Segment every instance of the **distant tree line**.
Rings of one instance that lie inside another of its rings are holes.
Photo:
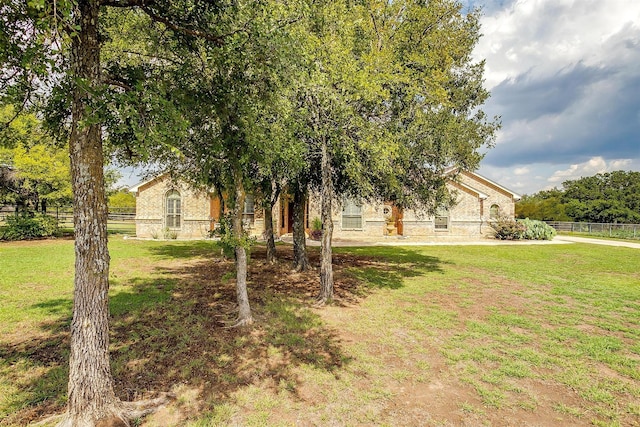
[[[543,190],[532,195],[525,195],[516,205],[516,217],[553,221],[564,221],[610,223],[640,223],[640,172],[628,171],[616,171],[608,173],[601,173],[588,177],[566,181],[562,185],[562,189]]]

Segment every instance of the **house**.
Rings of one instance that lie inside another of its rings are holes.
[[[464,171],[460,173],[457,180],[446,183],[457,195],[457,204],[448,210],[441,209],[433,216],[427,216],[412,210],[404,210],[385,202],[360,204],[347,200],[335,208],[333,214],[334,238],[355,239],[372,239],[393,236],[415,237],[427,240],[467,240],[493,235],[489,223],[500,216],[515,217],[515,202],[521,198],[518,194],[476,173]],[[193,190],[183,183],[173,181],[165,174],[131,188],[130,191],[136,195],[136,236],[144,238],[204,238],[220,218],[220,200],[214,195]],[[281,236],[292,232],[293,218],[288,197],[283,196],[273,209],[274,230],[277,235]],[[250,235],[261,236],[264,231],[264,211],[256,209],[253,197],[248,195],[244,207],[244,224]],[[320,199],[312,194],[305,213],[305,226],[308,230],[314,218],[320,218]]]

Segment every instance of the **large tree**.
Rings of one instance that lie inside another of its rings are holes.
[[[524,195],[515,205],[516,216],[519,218],[527,218],[546,221],[569,221],[571,220],[566,213],[566,207],[561,199],[563,194],[562,190],[555,188],[554,189],[541,191],[532,195]]]
[[[331,299],[333,291],[331,256],[332,211],[336,201],[340,203],[346,199],[383,199],[403,208],[412,208],[428,212],[453,203],[456,195],[448,192],[445,184],[461,170],[472,170],[478,167],[481,156],[477,150],[492,143],[498,124],[487,119],[480,108],[489,95],[482,85],[483,62],[474,63],[470,55],[479,37],[478,12],[463,14],[461,4],[448,0],[438,0],[425,3],[408,0],[395,2],[371,1],[355,4],[320,4],[308,21],[307,54],[309,59],[307,78],[298,90],[301,103],[298,120],[305,124],[299,136],[308,144],[309,185],[320,193],[323,228],[320,303]]]
[[[68,154],[63,150],[43,144],[37,144],[31,147],[27,147],[20,145],[11,150],[6,150],[8,163],[15,169],[15,179],[10,188],[0,188],[0,202],[10,202],[22,207],[27,210],[46,212],[48,206],[68,206],[71,200],[71,186]],[[6,194],[4,199],[2,193]]]
[[[11,203],[30,211],[40,210],[45,211],[47,206],[67,206],[71,200],[70,174],[68,153],[64,149],[57,146],[40,128],[40,121],[36,119],[35,115],[23,113],[16,116],[15,109],[12,105],[7,105],[0,112],[0,124],[14,118],[0,134],[0,164],[12,169],[11,179],[0,182],[0,203]]]
[[[18,105],[16,115],[1,124],[3,131],[24,108],[40,106],[43,99],[50,118],[57,117],[59,126],[58,137],[68,139],[73,195],[76,261],[75,267],[73,317],[71,328],[71,346],[67,412],[61,426],[92,426],[110,419],[118,419],[125,423],[147,411],[143,406],[156,403],[126,404],[116,397],[109,362],[109,334],[108,293],[109,257],[106,228],[107,212],[104,186],[102,125],[110,124],[104,114],[109,104],[118,97],[109,96],[109,85],[123,86],[119,80],[102,71],[100,25],[102,21],[101,6],[121,8],[137,8],[157,22],[189,37],[202,38],[221,44],[228,35],[217,33],[218,15],[225,5],[197,0],[178,3],[157,1],[152,2],[138,1],[61,0],[57,2],[9,0],[0,4],[0,103]],[[125,116],[141,118],[141,111],[133,111]]]
[[[300,11],[295,6],[266,1],[261,3],[249,2],[234,2],[226,7],[220,27],[228,36],[223,43],[205,38],[188,36],[170,27],[141,33],[136,27],[129,33],[113,33],[109,35],[116,43],[124,37],[130,38],[135,49],[129,49],[129,57],[112,59],[112,69],[138,70],[127,74],[130,78],[122,83],[124,87],[163,92],[172,105],[165,105],[178,116],[184,125],[183,134],[174,133],[169,141],[142,140],[149,159],[161,164],[161,168],[185,179],[193,186],[206,191],[215,191],[230,212],[221,231],[230,233],[222,240],[233,246],[236,262],[238,309],[237,327],[253,322],[246,285],[248,240],[243,229],[243,212],[246,195],[251,192],[263,198],[262,205],[271,208],[283,186],[288,170],[296,164],[295,143],[286,127],[277,123],[285,119],[289,107],[282,93],[292,86],[284,84],[288,76],[286,69],[295,57],[291,52],[294,47],[288,30],[299,18]],[[111,139],[122,139],[121,147],[128,148],[127,136],[142,134],[140,123],[120,120],[119,134],[111,134]],[[149,20],[143,16],[132,16],[131,22]],[[140,37],[149,42],[140,46],[136,44]],[[147,58],[153,58],[152,64],[146,64]]]
[[[561,199],[564,204],[567,215],[575,221],[610,223],[640,223],[640,172],[613,171],[615,172],[600,173],[590,177],[584,177],[580,179],[567,181],[563,183],[564,192]]]

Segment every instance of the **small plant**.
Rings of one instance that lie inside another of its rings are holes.
[[[164,231],[164,238],[168,240],[176,240],[178,236],[177,232],[166,227]]]
[[[310,238],[313,240],[320,240],[322,236],[322,221],[317,217],[315,217],[312,221],[312,229],[310,233]]]
[[[525,225],[521,223],[517,222],[513,219],[508,217],[502,217],[498,218],[495,222],[490,223],[490,226],[494,229],[495,233],[495,237],[500,240],[518,240],[522,239],[527,229]]]

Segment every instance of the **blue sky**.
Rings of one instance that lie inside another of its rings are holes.
[[[483,35],[474,52],[475,60],[486,59],[485,85],[493,95],[483,108],[490,116],[501,115],[502,126],[494,148],[488,151],[481,165],[480,173],[521,194],[530,194],[542,189],[560,187],[563,181],[615,170],[640,170],[640,2],[636,0],[467,0],[467,6],[482,7],[481,31]]]

